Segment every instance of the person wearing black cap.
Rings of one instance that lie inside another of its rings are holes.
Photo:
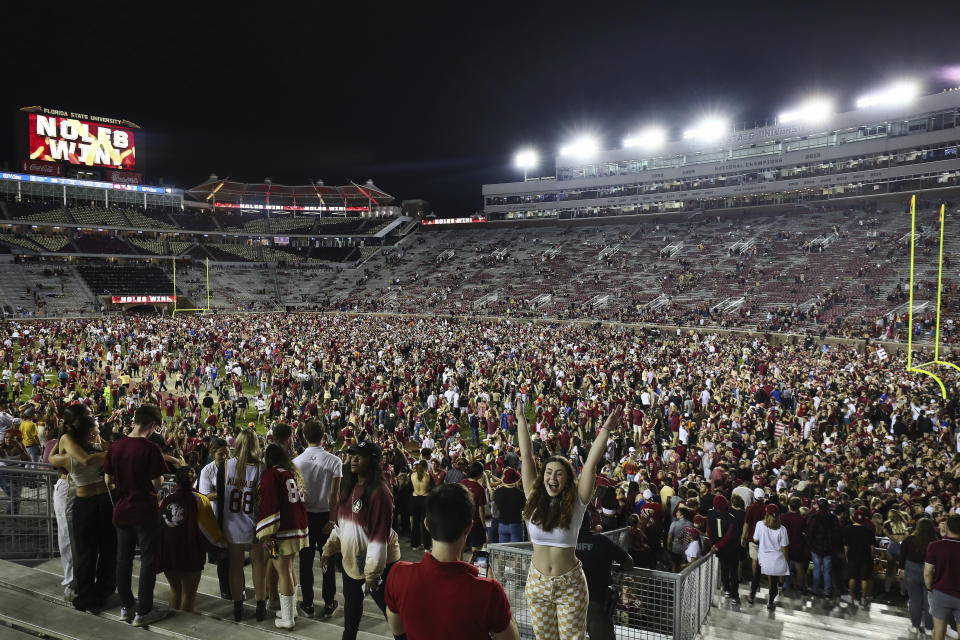
[[[343,640],[355,640],[363,611],[364,594],[370,594],[385,616],[386,604],[382,587],[393,564],[401,559],[397,534],[391,527],[393,520],[393,497],[388,485],[384,481],[381,467],[382,451],[376,443],[365,440],[348,446],[349,464],[345,464],[338,502],[330,512],[335,525],[323,549],[320,566],[323,573],[329,570],[330,558],[338,552],[342,554],[342,586],[344,598],[344,625]]]

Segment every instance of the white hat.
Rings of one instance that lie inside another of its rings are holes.
[[[754,497],[756,500],[760,500],[764,499],[765,495],[763,489],[759,487],[758,487],[754,489]]]
[[[648,489],[644,491],[642,495],[645,500],[650,500],[653,496],[652,492]]]
[[[629,453],[632,453],[636,451],[636,448],[631,446],[628,450]]]

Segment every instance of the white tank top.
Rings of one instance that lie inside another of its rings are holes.
[[[223,514],[223,533],[228,542],[236,544],[249,544],[255,542],[256,516],[257,506],[256,502],[262,467],[260,463],[247,464],[242,481],[238,482],[236,466],[237,462],[236,458],[231,458],[226,461],[225,470],[224,503]]]
[[[570,548],[575,547],[587,505],[583,503],[577,495],[571,520],[567,528],[555,528],[550,531],[546,531],[532,522],[527,522],[527,529],[531,542],[543,546]]]

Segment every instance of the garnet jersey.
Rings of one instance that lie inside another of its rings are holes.
[[[236,544],[248,544],[255,542],[256,516],[255,503],[263,467],[258,463],[248,464],[242,474],[238,477],[237,458],[229,458],[225,466],[225,483],[224,492],[226,499],[223,520],[223,533],[228,542]]]
[[[308,536],[308,518],[303,494],[292,473],[276,465],[266,470],[260,480],[256,535],[259,540],[273,535],[281,542],[288,540],[306,540]]]

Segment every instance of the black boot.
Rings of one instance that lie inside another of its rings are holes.
[[[243,616],[243,601],[233,601],[234,611],[234,618],[236,622],[241,621]]]
[[[263,621],[266,616],[266,600],[256,600],[256,611],[255,616],[257,621]]]

